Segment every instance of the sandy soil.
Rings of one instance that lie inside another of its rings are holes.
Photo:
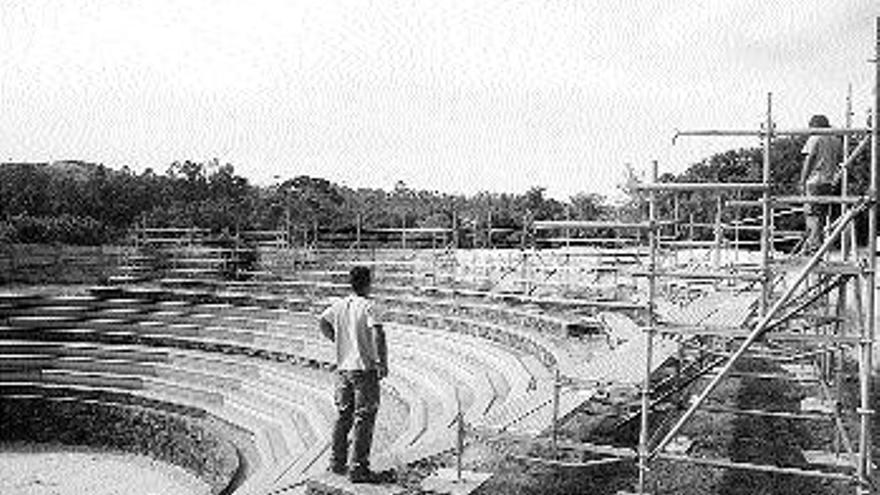
[[[7,495],[121,495],[209,495],[210,487],[194,475],[179,467],[167,464],[145,456],[64,447],[50,448],[21,446],[0,452],[0,493]]]

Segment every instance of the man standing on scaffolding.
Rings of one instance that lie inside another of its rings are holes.
[[[804,195],[810,197],[835,195],[839,193],[837,186],[839,175],[839,166],[841,162],[843,153],[841,140],[836,136],[817,134],[809,137],[801,152],[805,155],[800,177],[800,185]],[[806,238],[802,252],[809,255],[819,248],[822,242],[825,219],[831,213],[831,208],[827,204],[807,202],[805,206]],[[830,123],[825,115],[814,115],[809,122],[809,128],[830,128]]]

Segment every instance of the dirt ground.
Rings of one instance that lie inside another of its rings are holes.
[[[7,495],[124,495],[206,495],[210,493],[210,487],[196,476],[179,467],[144,456],[65,446],[19,446],[5,446],[0,453],[0,493]]]

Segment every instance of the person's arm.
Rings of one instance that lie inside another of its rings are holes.
[[[335,342],[335,332],[333,327],[331,323],[324,318],[322,316],[319,320],[319,327],[320,331],[324,337],[331,341]]]
[[[379,361],[379,378],[385,378],[389,372],[388,363],[388,356],[386,338],[384,328],[381,324],[376,324],[374,327],[375,343]]]
[[[806,184],[809,177],[812,172],[815,156],[815,147],[812,136],[805,145],[802,151],[804,155],[804,160],[802,166],[799,183],[802,193],[806,194]]]
[[[846,168],[842,166],[845,164],[846,158],[845,150],[843,148],[843,143],[838,139],[836,139],[835,147],[837,146],[839,150],[839,158],[840,162],[836,168],[833,180],[835,184],[840,184],[846,172]]]
[[[807,180],[812,170],[812,153],[805,156],[801,171],[799,185],[802,193],[806,194],[806,186]]]

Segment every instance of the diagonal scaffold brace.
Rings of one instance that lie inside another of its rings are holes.
[[[649,458],[654,458],[669,444],[693,416],[719,384],[731,371],[733,367],[749,348],[767,332],[769,326],[779,312],[795,294],[803,282],[842,233],[847,225],[868,208],[869,202],[863,201],[837,220],[831,233],[826,239],[820,248],[810,259],[797,275],[795,279],[785,292],[764,315],[748,336],[701,393],[691,404],[671,429],[655,447],[649,452]]]

